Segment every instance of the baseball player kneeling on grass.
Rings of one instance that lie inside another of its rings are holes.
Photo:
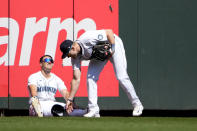
[[[28,87],[31,96],[29,102],[30,106],[29,111],[29,115],[32,116],[36,116],[40,117],[47,116],[83,116],[86,112],[87,114],[87,109],[75,109],[71,112],[67,113],[66,110],[66,105],[65,103],[57,102],[55,100],[55,96],[57,89],[58,89],[60,93],[61,93],[65,100],[68,100],[69,93],[63,81],[57,76],[53,73],[51,73],[51,70],[53,66],[54,61],[50,55],[45,55],[40,58],[40,63],[41,69],[40,71],[29,76],[28,81]]]
[[[85,117],[100,117],[99,112],[99,108],[97,102],[98,97],[97,94],[97,82],[99,78],[100,73],[109,59],[112,64],[113,64],[114,70],[121,86],[127,94],[130,101],[134,108],[133,111],[133,116],[139,116],[142,114],[143,108],[142,104],[137,96],[134,88],[127,73],[127,63],[126,59],[125,52],[122,40],[110,30],[100,30],[88,31],[81,35],[76,41],[66,40],[61,43],[60,48],[63,54],[62,59],[66,57],[71,57],[71,60],[73,68],[73,79],[71,83],[71,89],[69,97],[67,103],[67,112],[71,112],[72,110],[72,103],[71,103],[78,89],[80,81],[81,71],[81,60],[90,60],[87,76],[88,96],[88,104],[89,112],[83,116]]]

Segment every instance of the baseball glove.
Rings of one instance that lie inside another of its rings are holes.
[[[35,96],[31,98],[32,104],[33,107],[38,116],[39,117],[43,117],[43,112],[42,114],[40,103],[37,97]]]
[[[91,58],[94,59],[98,60],[103,61],[110,58],[112,56],[111,45],[109,42],[102,42],[98,43],[93,47],[92,54]]]

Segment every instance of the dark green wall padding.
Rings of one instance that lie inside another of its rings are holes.
[[[180,110],[197,109],[197,80],[197,50],[197,19],[196,15],[197,11],[197,1],[193,0],[125,0],[123,1],[119,0],[119,6],[120,16],[119,20],[120,24],[120,36],[123,40],[126,51],[128,64],[128,73],[132,80],[135,87],[136,91],[144,105],[146,109],[159,109]]]

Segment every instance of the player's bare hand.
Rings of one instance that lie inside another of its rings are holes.
[[[66,103],[66,110],[68,114],[72,112],[73,110],[73,103],[72,102],[68,100]]]

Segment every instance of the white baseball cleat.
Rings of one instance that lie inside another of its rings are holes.
[[[42,114],[41,107],[39,101],[37,97],[32,97],[32,105],[34,109],[38,116],[39,117],[43,117],[43,112]]]
[[[133,116],[138,116],[142,115],[142,114],[144,107],[142,105],[138,105],[134,107],[133,112]]]
[[[82,116],[86,117],[90,117],[88,118],[93,117],[99,118],[100,116],[99,112],[91,111],[90,111],[86,114]]]

